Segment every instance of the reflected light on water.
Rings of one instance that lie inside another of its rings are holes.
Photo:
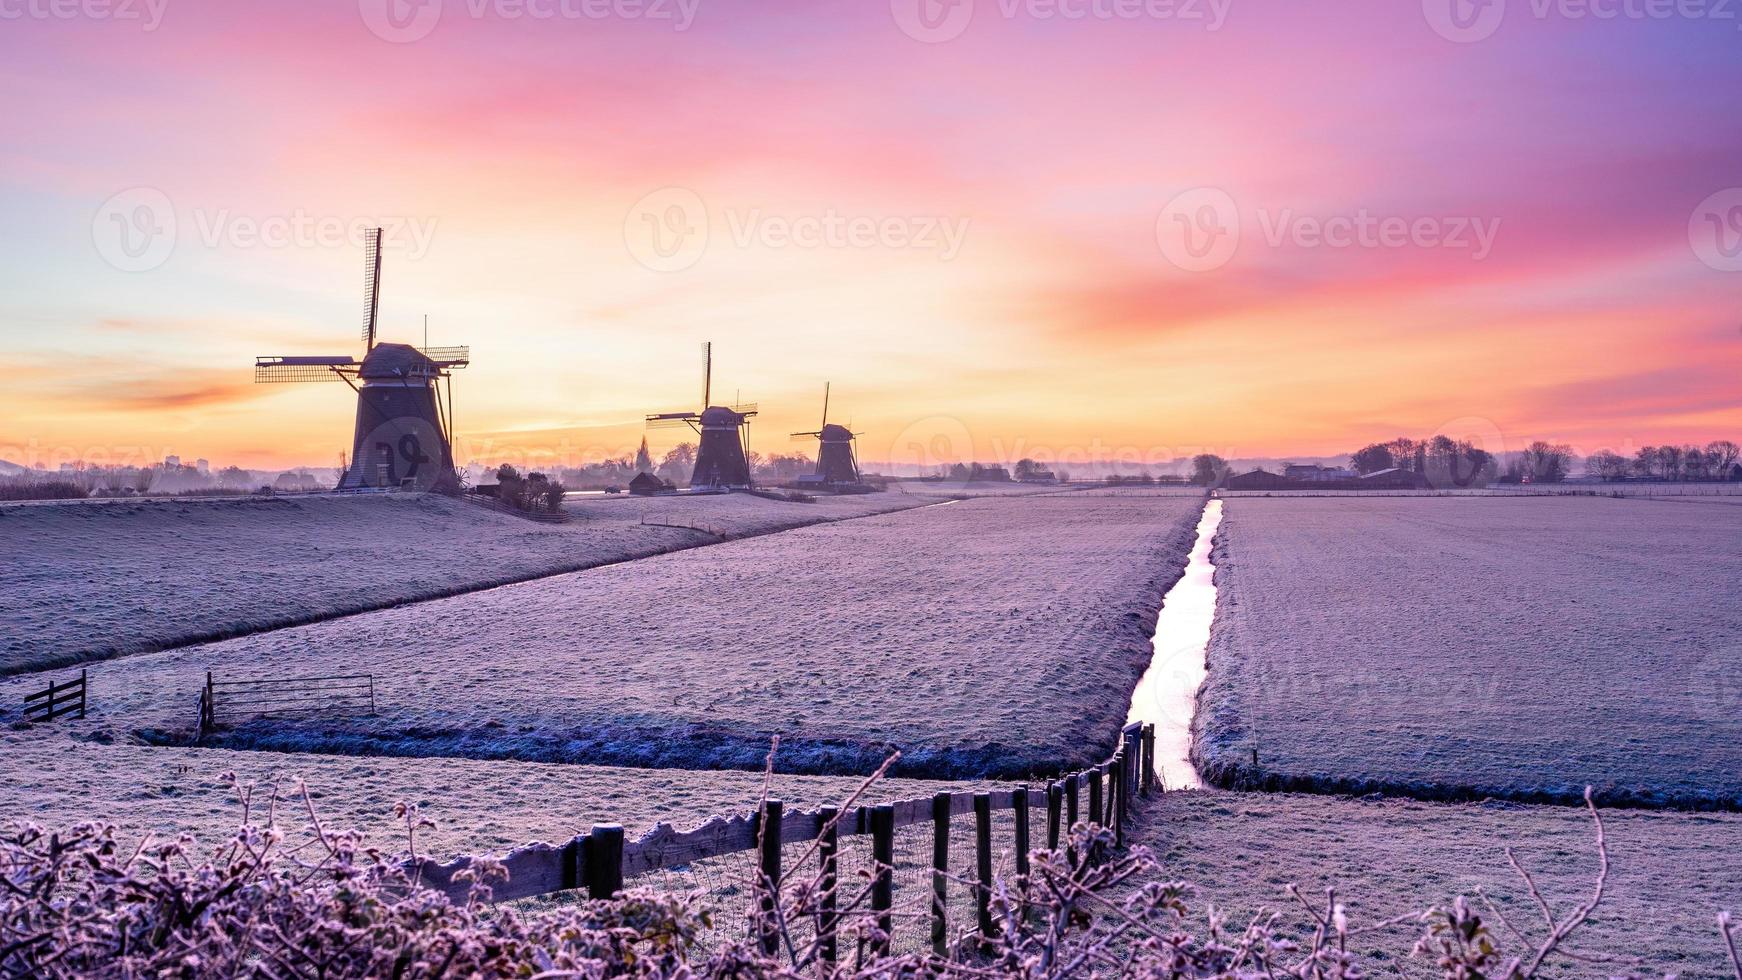
[[[1204,785],[1190,759],[1191,727],[1198,690],[1206,675],[1205,657],[1217,602],[1211,551],[1222,514],[1223,501],[1212,498],[1205,507],[1184,576],[1168,591],[1158,617],[1152,663],[1137,685],[1127,721],[1149,722],[1155,726],[1155,767],[1165,789],[1199,789]]]

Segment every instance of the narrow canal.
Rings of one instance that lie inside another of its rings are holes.
[[[1214,539],[1222,517],[1223,501],[1211,498],[1203,511],[1184,575],[1166,594],[1155,631],[1153,660],[1135,689],[1128,720],[1154,724],[1156,735],[1156,770],[1167,789],[1200,788],[1204,785],[1190,759],[1191,729],[1198,691],[1206,675],[1206,652],[1216,609],[1216,592],[1212,554]]]

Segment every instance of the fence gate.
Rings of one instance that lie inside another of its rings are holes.
[[[200,701],[199,731],[203,735],[219,724],[249,717],[292,717],[308,715],[375,714],[375,693],[371,674],[332,676],[219,680],[209,671]]]
[[[23,714],[25,721],[48,721],[77,712],[77,717],[83,719],[86,713],[87,672],[82,669],[78,679],[61,684],[52,683],[45,689],[25,696]]]

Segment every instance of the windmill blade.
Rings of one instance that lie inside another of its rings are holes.
[[[673,412],[653,414],[646,416],[646,420],[650,422],[656,421],[673,420],[699,421],[699,415],[692,411]]]
[[[746,416],[758,414],[758,403],[750,402],[752,403],[739,403],[733,406],[733,411]]]
[[[646,423],[646,428],[650,430],[659,429],[670,429],[692,427],[693,423],[691,418],[667,418],[663,419],[649,418]]]
[[[704,410],[709,407],[711,395],[711,342],[703,342],[702,349],[704,357],[704,383],[701,407]]]
[[[802,432],[800,433],[791,433],[791,442],[802,442],[821,438],[821,432]]]
[[[346,356],[263,356],[256,359],[255,372],[255,383],[299,383],[345,381],[361,367],[353,358]]]
[[[832,382],[825,382],[825,396],[823,405],[822,422],[818,429],[826,428],[827,424],[828,412]]]
[[[426,347],[418,350],[441,369],[454,369],[463,368],[469,365],[469,346],[449,346],[445,347]]]
[[[379,290],[382,259],[381,250],[381,228],[367,230],[365,237],[365,274],[364,321],[362,335],[366,352],[372,349],[376,341],[379,306]]]

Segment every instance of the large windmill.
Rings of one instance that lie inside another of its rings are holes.
[[[444,474],[453,474],[451,372],[469,365],[469,347],[416,348],[409,345],[377,342],[382,255],[380,229],[370,229],[365,238],[364,354],[360,361],[350,356],[268,356],[256,358],[255,383],[345,382],[357,393],[358,401],[352,455],[338,488],[391,487],[427,490]]]
[[[791,434],[794,439],[815,438],[820,442],[814,476],[805,482],[832,485],[855,485],[860,483],[854,441],[857,435],[847,427],[827,422],[831,384],[826,382],[821,425],[818,430]]]
[[[758,414],[755,404],[740,404],[730,407],[711,405],[711,343],[703,343],[704,383],[700,410],[657,414],[646,416],[647,428],[673,428],[686,426],[700,434],[695,464],[690,480],[690,489],[714,489],[747,488],[752,484],[743,431],[750,417]]]

